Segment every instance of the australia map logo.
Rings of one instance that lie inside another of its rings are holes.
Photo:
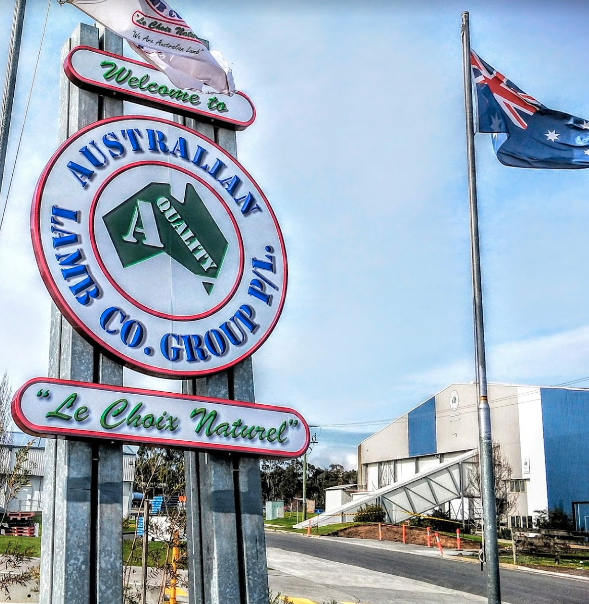
[[[203,281],[202,285],[209,296],[213,290],[215,281],[219,275],[229,246],[228,242],[195,189],[190,183],[186,184],[184,198],[182,202],[172,196],[170,183],[151,182],[108,213],[103,216],[103,220],[124,269],[165,253]]]

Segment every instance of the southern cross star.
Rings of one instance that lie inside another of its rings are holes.
[[[548,131],[545,135],[549,141],[553,142],[557,141],[560,134],[555,132],[555,130],[551,130],[553,131]]]
[[[585,149],[587,150],[584,150],[584,154],[587,155],[589,155],[589,149]]]
[[[491,130],[494,132],[498,132],[502,131],[503,124],[502,120],[500,120],[498,115],[496,114],[492,116],[491,125]]]
[[[589,122],[587,121],[583,121],[583,124],[581,126],[582,129],[589,129]]]

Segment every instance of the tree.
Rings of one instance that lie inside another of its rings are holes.
[[[0,522],[4,523],[6,513],[10,503],[16,496],[21,489],[29,484],[31,473],[28,459],[33,440],[29,441],[25,447],[18,448],[12,459],[12,440],[10,431],[11,419],[11,413],[10,409],[12,398],[12,391],[7,373],[5,372],[0,383],[0,492],[1,504],[4,508]]]
[[[143,445],[138,448],[135,469],[134,490],[140,492],[146,497],[151,498],[159,494],[171,497],[183,494],[185,490],[184,454],[180,449],[152,447]]]
[[[6,486],[7,478],[10,472],[11,460],[11,436],[9,431],[10,419],[10,403],[12,396],[12,392],[7,373],[4,373],[0,385],[0,494],[4,494]],[[3,499],[4,508],[7,508],[5,495]]]
[[[297,459],[289,461],[285,461],[262,459],[261,465],[262,492],[264,500],[282,500],[289,503],[296,497],[302,497],[302,462]],[[307,498],[315,500],[316,507],[323,508],[325,501],[325,489],[333,486],[356,483],[356,470],[346,470],[341,464],[331,464],[327,469],[318,467],[308,463],[307,468]]]
[[[11,446],[12,442],[10,433],[11,417],[10,407],[12,398],[12,391],[7,373],[5,372],[0,382],[0,492],[3,508],[0,518],[0,525],[6,526],[5,519],[10,502],[14,499],[20,490],[29,483],[30,475],[28,456],[33,440],[28,443],[26,447],[17,449],[12,462]],[[23,551],[9,543],[4,550],[0,552],[0,565],[6,569],[11,569],[11,573],[5,573],[0,579],[0,591],[10,600],[10,588],[16,585],[24,585],[30,581],[38,581],[40,575],[39,566],[30,566],[33,553],[32,548],[28,548]]]
[[[497,516],[499,522],[502,518],[506,519],[509,514],[515,507],[517,503],[517,495],[509,492],[509,481],[512,475],[512,469],[506,458],[502,453],[498,442],[493,441],[493,465],[495,497]],[[468,481],[465,493],[467,497],[481,499],[481,481],[479,455],[477,454],[475,458],[471,469],[468,476]]]
[[[178,566],[186,568],[186,550],[184,541],[180,542],[178,538],[186,532],[186,509],[179,501],[180,496],[185,494],[185,474],[184,451],[173,448],[152,447],[141,445],[137,453],[133,490],[142,493],[141,508],[145,501],[159,495],[163,497],[162,511],[164,522],[156,522],[152,520],[149,524],[149,535],[164,543],[165,551],[163,556],[151,555],[149,559],[151,569],[150,578],[159,581],[159,589],[158,604],[164,601],[165,590],[174,579],[178,586],[187,586],[178,571]],[[131,582],[132,565],[142,547],[142,540],[137,539],[137,530],[135,532],[129,555],[124,565],[124,600],[126,604],[138,604],[141,595]],[[180,558],[177,565],[172,564],[171,557],[173,546],[180,544]]]
[[[294,460],[288,461],[263,459],[261,462],[261,473],[262,493],[264,500],[282,500],[289,503],[293,498],[302,496],[302,464],[300,460]],[[309,484],[307,487],[309,494]]]

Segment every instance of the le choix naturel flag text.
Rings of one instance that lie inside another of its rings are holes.
[[[131,47],[143,58],[166,75],[176,87],[189,89],[202,90],[203,85],[208,85],[218,92],[230,94],[234,92],[234,83],[230,68],[219,52],[208,50],[189,26],[171,6],[162,0],[65,0],[75,6],[92,18],[128,41]]]

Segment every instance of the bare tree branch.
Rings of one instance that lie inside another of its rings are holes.
[[[493,443],[493,464],[494,480],[497,515],[499,519],[506,518],[517,505],[517,495],[509,492],[509,482],[512,475],[512,469],[508,461],[501,451],[499,443],[495,441]],[[465,494],[467,497],[481,500],[481,481],[479,457],[477,453],[468,475],[468,482]]]

